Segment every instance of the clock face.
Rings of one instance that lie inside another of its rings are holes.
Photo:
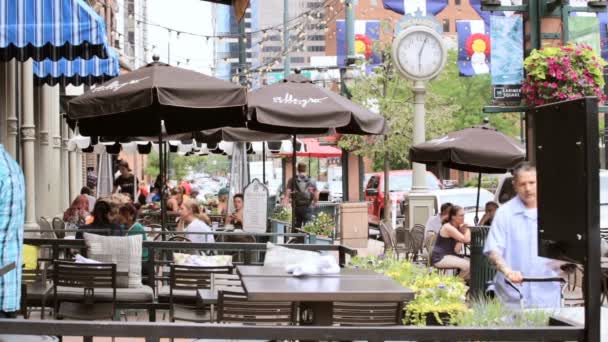
[[[443,67],[445,63],[445,51],[441,37],[430,29],[424,28],[413,28],[407,30],[397,37],[394,48],[393,53],[398,66],[405,75],[412,78],[423,80],[433,78]]]

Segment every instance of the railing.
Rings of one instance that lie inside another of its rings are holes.
[[[264,340],[333,340],[337,341],[354,340],[381,341],[395,340],[406,341],[480,341],[582,341],[584,337],[584,329],[579,327],[498,328],[451,327],[427,327],[405,326],[376,327],[296,326],[249,326],[243,325],[146,322],[84,321],[52,321],[0,319],[0,330],[4,334],[74,336],[146,337],[149,341],[164,338],[184,338]]]

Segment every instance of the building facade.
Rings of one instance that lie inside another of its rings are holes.
[[[239,32],[238,25],[232,6],[222,5],[213,3],[212,8],[212,19],[214,22],[214,32],[216,36],[222,36],[222,39],[215,39],[214,53],[215,71],[215,76],[221,79],[232,81],[232,76],[238,74],[239,66],[239,47],[238,36]],[[246,10],[244,21],[245,19],[246,49],[246,63],[245,68],[248,69],[252,66],[252,46],[251,33],[252,29],[251,18],[251,7]]]

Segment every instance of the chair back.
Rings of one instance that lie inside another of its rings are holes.
[[[429,231],[426,238],[425,243],[425,247],[427,254],[427,267],[431,267],[431,258],[433,249],[437,238],[437,234],[433,231]]]
[[[110,263],[103,263],[89,264],[55,260],[54,262],[53,275],[53,288],[55,304],[55,312],[58,312],[59,308],[58,287],[82,288],[84,294],[81,301],[84,304],[93,304],[95,301],[95,288],[109,288],[113,289],[111,302],[112,306],[112,312],[115,308],[116,300],[116,264]]]
[[[170,271],[170,295],[172,298],[174,290],[186,290],[211,289],[211,278],[212,274],[218,273],[231,274],[233,271],[233,266],[204,267],[202,266],[186,266],[171,264]]]
[[[211,289],[217,291],[221,290],[225,291],[244,292],[241,280],[239,276],[235,274],[213,273],[211,276]]]
[[[410,232],[412,243],[412,253],[416,256],[421,254],[424,246],[425,230],[425,229],[424,225],[419,224],[415,224],[412,228]]]
[[[293,324],[295,317],[295,312],[293,303],[289,302],[257,302],[248,301],[246,294],[237,292],[223,291],[218,291],[218,307],[217,322],[224,323],[259,324],[270,325],[289,325]]]
[[[385,255],[389,250],[396,252],[396,246],[392,236],[392,232],[389,229],[384,221],[379,222],[379,228],[382,239],[384,243],[384,251]]]
[[[401,325],[403,306],[402,302],[333,302],[333,322],[345,326],[372,326],[395,325]]]
[[[53,239],[57,238],[57,237],[53,231],[53,229],[46,217],[41,216],[38,221],[40,227],[41,233],[41,237],[44,238],[49,239]]]
[[[54,217],[52,221],[52,226],[56,236],[61,239],[65,238],[66,233],[65,232],[65,223],[62,219],[58,217]]]

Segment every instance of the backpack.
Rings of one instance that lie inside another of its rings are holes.
[[[313,193],[307,190],[312,186],[311,182],[309,177],[305,177],[297,176],[296,180],[295,195],[295,205],[298,207],[305,207],[310,206],[313,200]]]

